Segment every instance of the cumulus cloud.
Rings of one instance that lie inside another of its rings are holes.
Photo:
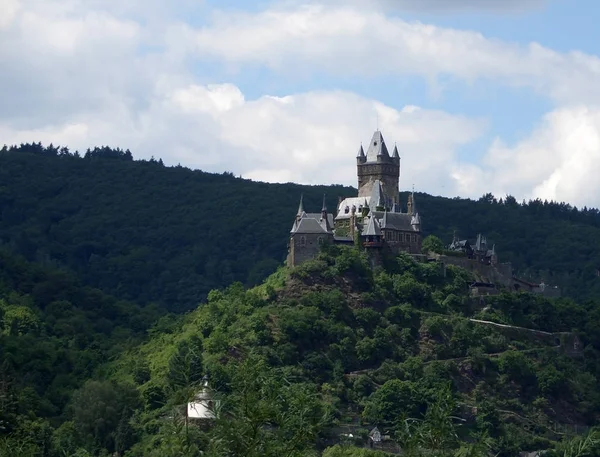
[[[496,195],[512,194],[525,198],[538,198],[559,201],[565,201],[581,206],[593,204],[597,205],[600,192],[600,182],[597,177],[600,170],[600,109],[580,105],[561,108],[549,113],[531,135],[514,145],[506,145],[497,139],[491,147],[482,165],[464,165],[456,167],[453,175],[459,185],[459,190],[463,192],[476,189],[480,194],[493,190]]]
[[[329,0],[329,3],[349,5],[349,3],[358,6],[371,8],[376,7],[381,7],[392,10],[406,11],[431,12],[479,11],[490,12],[518,12],[537,8],[548,2],[545,0],[349,0]]]
[[[257,13],[237,12],[215,13],[212,24],[199,29],[188,28],[182,41],[188,42],[196,55],[239,64],[261,64],[287,75],[307,72],[326,72],[333,75],[363,77],[386,75],[415,74],[434,80],[438,76],[447,75],[465,81],[483,79],[513,86],[529,87],[560,102],[570,101],[600,102],[600,87],[595,83],[600,76],[600,58],[579,52],[559,53],[535,43],[524,46],[487,38],[481,33],[434,26],[417,22],[409,22],[374,11],[364,11],[349,7],[328,7],[321,5],[307,5],[299,7],[273,8]]]
[[[403,184],[406,189],[413,183],[426,185],[433,191],[440,191],[442,185],[451,185],[444,169],[454,163],[456,148],[480,136],[486,126],[485,122],[414,107],[398,110],[348,92],[309,92],[280,97],[266,96],[247,101],[237,86],[229,84],[175,87],[155,93],[155,98],[147,110],[136,113],[114,106],[107,112],[79,117],[79,122],[53,126],[40,129],[14,131],[0,127],[0,136],[11,141],[41,141],[65,144],[82,149],[91,144],[114,144],[144,152],[145,156],[160,156],[168,163],[175,164],[179,162],[192,166],[215,171],[228,170],[252,179],[270,181],[293,181],[312,184],[331,183],[356,184],[355,157],[361,141],[368,142],[374,126],[377,116],[390,147],[396,142],[406,168],[403,172]],[[432,129],[437,135],[428,134]]]
[[[2,13],[0,16],[0,31],[9,27],[14,21],[21,6],[19,0],[0,0],[0,10]]]
[[[478,33],[407,22],[378,13],[344,7],[307,6],[296,8],[277,8],[255,13],[217,13],[208,26],[199,29],[178,21],[173,11],[164,11],[164,2],[151,0],[143,10],[141,0],[60,0],[0,0],[4,14],[0,22],[0,61],[4,63],[0,78],[0,144],[33,141],[66,145],[80,149],[105,144],[131,149],[137,157],[161,157],[167,162],[216,171],[228,170],[257,180],[355,184],[354,156],[361,141],[367,142],[378,121],[390,146],[396,141],[402,156],[401,187],[408,188],[414,183],[420,190],[448,195],[478,196],[485,192],[567,200],[577,204],[600,205],[598,188],[593,175],[600,167],[600,88],[596,83],[600,70],[599,58],[581,53],[559,53],[537,44],[525,46],[491,40]],[[461,163],[457,151],[483,135],[489,125],[483,120],[412,106],[398,109],[351,92],[314,90],[280,96],[246,97],[237,85],[194,75],[193,66],[196,57],[212,57],[216,62],[268,66],[287,78],[322,71],[365,79],[374,74],[417,74],[431,79],[443,74],[469,81],[483,78],[497,83],[530,87],[550,96],[558,105],[535,130],[514,145],[495,140],[481,163]],[[188,0],[180,0],[177,4],[190,9]]]

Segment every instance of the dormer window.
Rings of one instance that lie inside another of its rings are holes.
[[[345,206],[344,213],[346,214],[348,213],[350,209],[349,206]]]

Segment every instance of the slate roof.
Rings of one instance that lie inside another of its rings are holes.
[[[380,131],[373,132],[374,133],[366,153],[367,158],[367,162],[377,162],[377,157],[381,156],[385,158],[390,158],[388,150],[382,135]]]
[[[378,211],[374,211],[375,216],[382,221],[381,224],[381,229],[388,229],[402,231],[417,231],[411,223],[413,218],[410,214],[404,213],[397,213]]]
[[[307,213],[303,212],[299,221],[295,221],[290,233],[316,234],[323,233],[331,233],[331,231],[327,229],[327,222],[329,227],[333,227],[333,214],[327,214],[327,221],[321,219],[321,213]]]
[[[381,183],[379,180],[376,180],[373,185],[372,193],[369,201],[374,203],[375,207],[385,207],[385,197]]]
[[[338,212],[335,219],[347,219],[351,217],[351,211],[353,204],[356,208],[357,214],[358,214],[360,205],[366,205],[370,206],[371,197],[351,197],[343,200],[340,204],[338,208]],[[347,213],[344,212],[347,205],[350,211]]]
[[[365,156],[365,154],[362,144],[361,145],[358,152],[357,157],[360,158],[364,158]]]
[[[364,236],[380,236],[381,234],[381,230],[380,225],[376,217],[372,216],[370,218],[369,216],[369,221],[366,230],[361,234]]]

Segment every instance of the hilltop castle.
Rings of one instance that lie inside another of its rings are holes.
[[[399,195],[400,156],[395,146],[391,156],[380,131],[375,131],[365,154],[361,144],[357,156],[358,196],[340,200],[337,209],[334,214],[329,213],[324,200],[320,213],[307,213],[304,209],[302,197],[291,229],[287,262],[289,266],[297,265],[316,256],[322,244],[327,243],[351,244],[358,240],[365,249],[395,253],[404,252],[415,254],[421,254],[421,219],[417,211],[414,193],[409,195],[406,212],[402,212]]]

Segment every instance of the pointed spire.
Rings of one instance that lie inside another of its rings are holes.
[[[387,218],[388,216],[387,209],[385,209],[382,221],[381,228],[386,228],[387,226]]]
[[[297,216],[301,216],[304,211],[303,202],[303,194],[301,194],[299,205],[298,209]]]
[[[323,201],[321,213],[321,222],[324,227],[326,231],[330,231],[331,229],[327,212],[326,199],[326,194],[323,194]]]
[[[384,160],[390,158],[385,141],[380,131],[376,131],[373,135],[366,154],[367,162],[375,162]]]
[[[392,157],[396,159],[400,159],[399,153],[397,147],[396,143],[394,146],[393,154]]]
[[[365,153],[363,148],[362,141],[357,155],[358,158],[363,158],[365,157]]]
[[[372,215],[369,219],[369,221],[366,229],[364,233],[361,234],[364,236],[380,236],[381,234],[381,230],[378,222],[376,218]]]
[[[412,207],[412,212],[413,214],[417,214],[417,209],[415,197],[414,190],[414,183],[413,185],[411,197]]]

